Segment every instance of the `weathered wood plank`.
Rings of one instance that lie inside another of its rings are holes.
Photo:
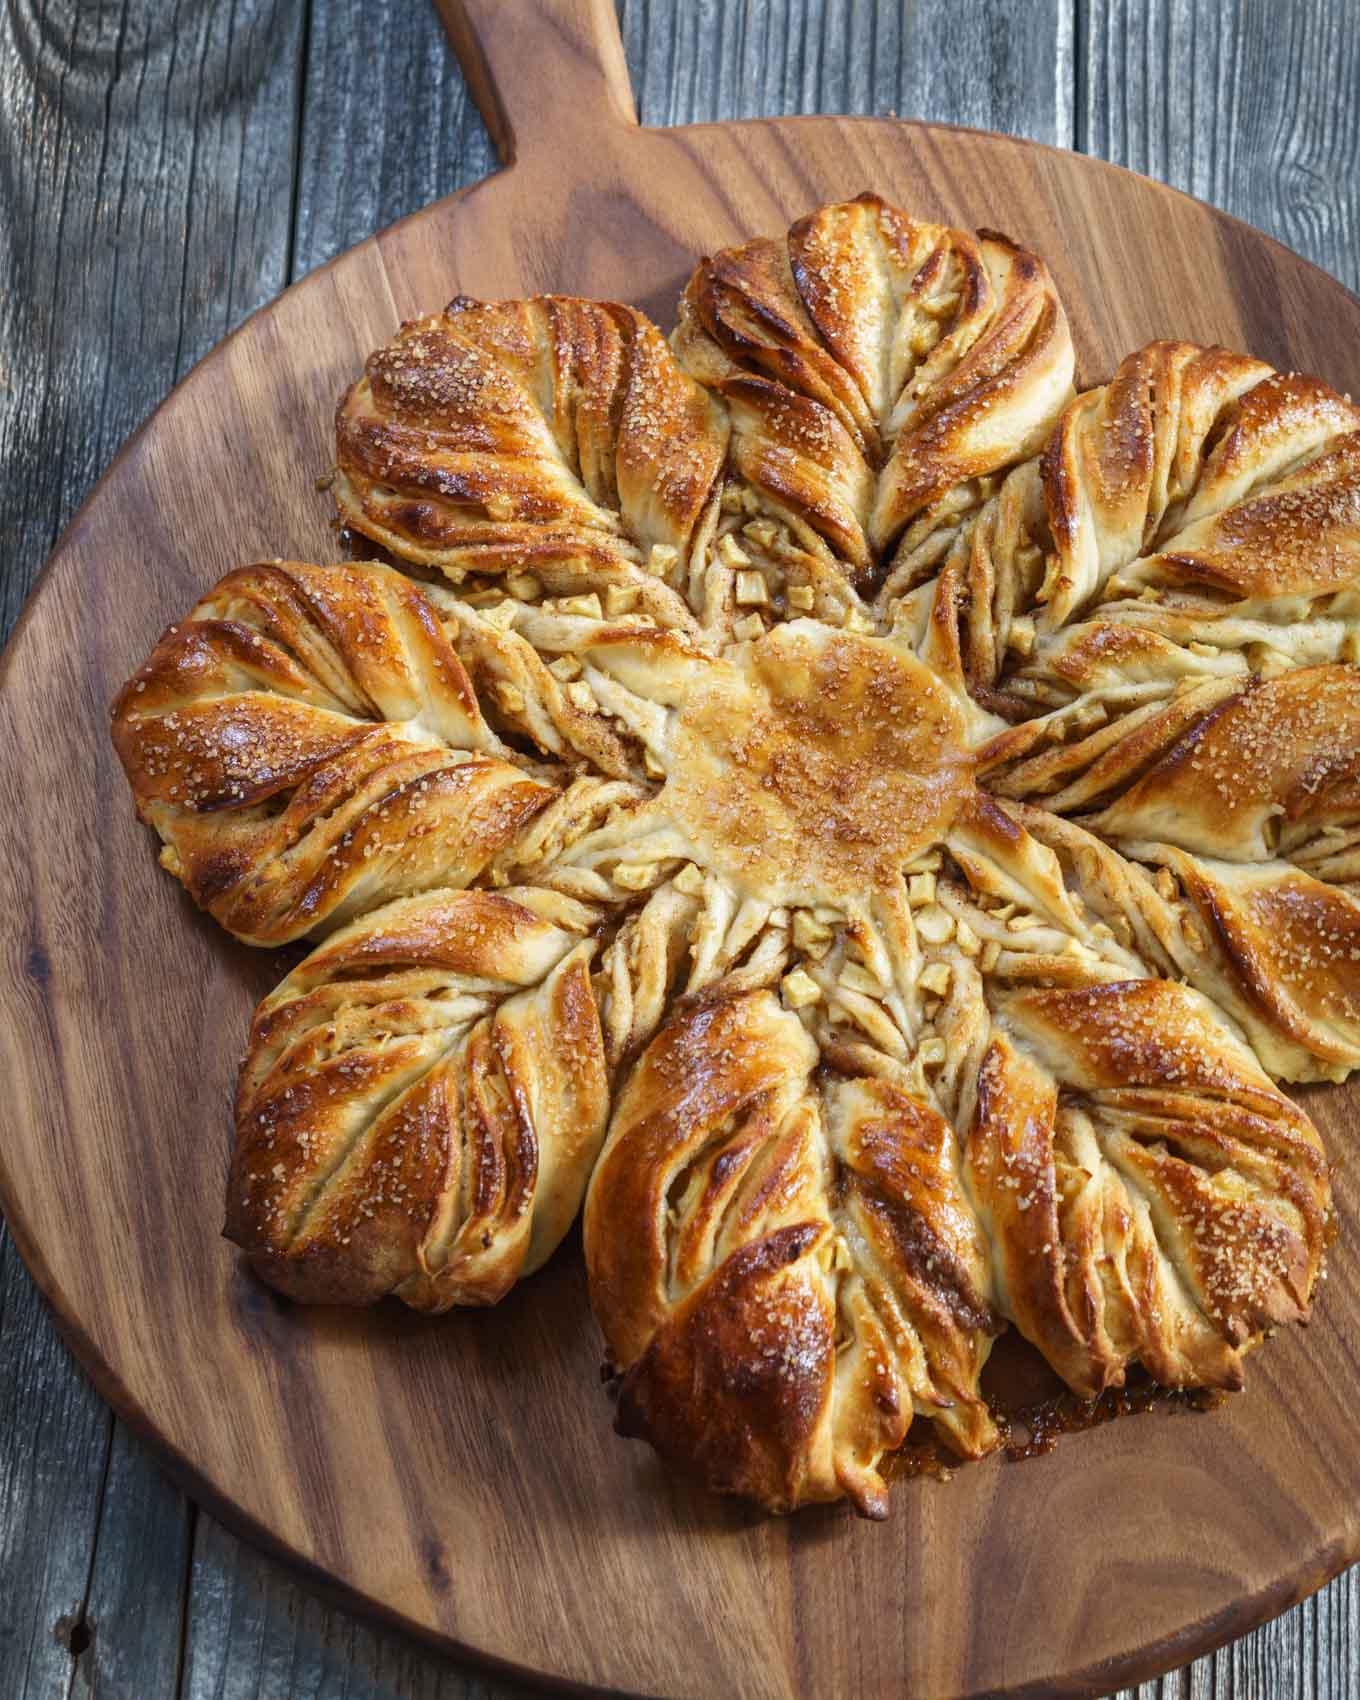
[[[6,634],[57,534],[123,440],[197,358],[286,281],[302,14],[289,0],[15,0],[0,13],[0,398],[0,635]],[[61,1345],[12,1244],[0,1229],[0,1693],[8,1697],[97,1694],[129,1700],[172,1694],[177,1680],[191,1510],[141,1446],[116,1425]]]
[[[0,1223],[0,1665],[0,1694],[39,1697],[64,1693],[72,1671],[71,1630],[82,1621],[93,1552],[98,1507],[109,1449],[110,1415],[66,1355],[4,1229]]]
[[[656,125],[800,113],[898,114],[999,130],[1069,146],[1073,135],[1072,14],[1068,0],[1032,0],[1021,8],[976,0],[962,5],[936,0],[904,6],[900,0],[718,0],[702,6],[674,5],[668,0],[618,0],[625,44],[641,120]]]
[[[184,1700],[414,1700],[529,1700],[527,1691],[495,1678],[488,1680],[463,1671],[399,1634],[391,1633],[322,1600],[281,1565],[264,1560],[209,1518],[202,1518],[194,1549],[192,1611],[181,1694]]]
[[[1352,7],[1329,0],[1301,0],[1279,7],[1216,4],[1213,0],[1080,0],[1076,36],[1076,135],[1079,148],[1180,187],[1273,234],[1355,288],[1360,286],[1360,78],[1360,39]],[[1161,1685],[1144,1685],[1138,1700],[1345,1700],[1360,1693],[1360,1582],[1353,1570],[1309,1602]]]
[[[653,0],[617,0],[642,122],[670,124],[763,114],[834,111],[907,114],[1000,129],[1066,144],[1072,136],[1070,9],[1052,0],[1012,13],[988,4],[902,7],[893,0],[873,0],[868,10],[847,0],[724,1],[711,8],[676,7]],[[433,8],[374,10],[331,0],[314,8],[304,97],[293,277],[301,275],[390,221],[485,175],[496,166],[495,149],[451,59]]]
[[[15,1],[0,20],[0,155],[12,163],[0,183],[0,461],[0,545],[6,557],[0,624],[7,631],[57,533],[123,440],[195,360],[286,281],[299,16],[288,0],[179,0]]]
[[[303,98],[292,278],[299,277],[397,218],[486,175],[498,162],[486,128],[458,73],[435,10],[428,2],[378,7],[349,0],[316,0],[312,10]]]
[[[1278,237],[1355,288],[1360,287],[1360,53],[1354,7],[1336,0],[1296,0],[1284,6],[1218,5],[1212,0],[1110,0],[1109,5],[1082,3],[1076,144],[1084,150],[1143,172],[1216,204]]]
[[[69,1692],[72,1700],[120,1700],[124,1696],[168,1697],[176,1693],[180,1677],[182,1624],[188,1581],[188,1555],[195,1513],[146,1449],[121,1422],[115,1425],[84,1608],[77,1636],[67,1638],[74,1661]]]

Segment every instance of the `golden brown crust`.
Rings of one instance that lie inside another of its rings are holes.
[[[815,1269],[815,1253],[825,1236],[819,1224],[805,1222],[778,1229],[729,1255],[705,1285],[686,1296],[621,1383],[616,1426],[620,1435],[648,1440],[669,1463],[695,1476],[713,1491],[741,1494],[776,1512],[840,1497],[842,1486],[827,1470],[825,1431],[834,1357],[834,1315],[826,1288]],[[864,1510],[879,1515],[877,1499],[865,1501]]]
[[[728,401],[732,416],[731,469],[738,485],[753,494],[752,512],[769,514],[808,550],[830,552],[858,587],[867,587],[904,534],[910,547],[980,499],[976,485],[1036,451],[1071,390],[1073,355],[1065,317],[1043,262],[994,232],[972,234],[912,220],[870,193],[853,201],[826,206],[798,221],[783,240],[759,239],[702,261],[686,289],[674,345],[685,369]]]
[[[947,1120],[912,1091],[884,1079],[813,1078],[806,1030],[766,993],[707,997],[678,1013],[647,1049],[623,1088],[587,1200],[586,1243],[593,1305],[622,1378],[619,1425],[719,1490],[745,1494],[778,1511],[845,1492],[870,1516],[887,1507],[880,1463],[922,1416],[964,1457],[990,1451],[998,1436],[977,1384],[992,1338],[1010,1320],[1083,1397],[1120,1384],[1135,1361],[1167,1386],[1229,1388],[1241,1385],[1243,1352],[1270,1327],[1305,1316],[1322,1258],[1330,1194],[1318,1136],[1200,997],[1164,980],[1089,980],[1066,987],[997,991],[957,1142]]]
[[[990,804],[956,828],[950,842],[970,889],[949,898],[952,911],[979,938],[983,973],[962,983],[950,1021],[952,1045],[973,1061],[948,1089],[955,1125],[966,1131],[967,1183],[991,1246],[997,1303],[1074,1388],[1089,1394],[1120,1380],[1133,1359],[1169,1385],[1236,1385],[1242,1350],[1277,1322],[1304,1316],[1320,1270],[1329,1198],[1325,1160],[1313,1126],[1272,1084],[1260,1064],[1207,999],[1163,976],[1199,976],[1218,1001],[1240,1016],[1244,1001],[1194,920],[1141,870],[1092,836],[1034,808],[1013,811]]]
[[[1260,1053],[1284,1079],[1348,1073],[1360,1059],[1360,906],[1353,896],[1293,868],[1242,869],[1166,851],[1162,865],[1170,867],[1255,1010],[1242,1013]],[[1313,1066],[1294,1060],[1293,1048],[1302,1049]]]
[[[552,801],[553,790],[502,758],[446,630],[429,601],[403,576],[373,563],[325,567],[278,562],[240,569],[226,577],[183,623],[171,627],[113,705],[113,736],[141,816],[163,840],[162,861],[224,926],[250,944],[275,945],[324,930],[397,895],[437,885],[467,885]]]
[[[562,589],[600,589],[607,583],[647,590],[652,551],[659,546],[670,558],[660,577],[676,592],[687,587],[691,557],[727,447],[725,410],[680,371],[657,330],[631,307],[558,297],[516,302],[480,303],[459,297],[445,313],[406,324],[394,342],[370,356],[363,378],[343,397],[337,414],[337,503],[343,522],[405,559],[439,567],[456,582],[466,575],[536,574]],[[685,603],[672,594],[675,615],[683,620]]]
[[[228,1187],[227,1234],[247,1251],[258,1272],[289,1296],[314,1302],[366,1304],[392,1291],[415,1308],[439,1311],[457,1303],[491,1303],[548,1257],[573,1219],[604,1129],[607,1095],[602,1038],[588,971],[595,946],[574,926],[536,912],[512,893],[439,892],[390,904],[332,936],[265,1000],[256,1016],[237,1096],[237,1145]]]
[[[978,1384],[993,1339],[1005,1324],[993,1305],[987,1247],[963,1182],[957,1142],[949,1123],[928,1103],[889,1079],[836,1079],[823,1089],[828,1139],[835,1165],[834,1210],[846,1247],[838,1292],[839,1310],[847,1320],[837,1372],[837,1431],[841,1475],[847,1481],[867,1479],[882,1455],[903,1445],[914,1416],[928,1417],[959,1456],[980,1457],[998,1444],[997,1432]]]
[[[824,1177],[807,1082],[816,1054],[800,1025],[768,993],[703,999],[664,1029],[643,1055],[619,1096],[608,1144],[591,1183],[585,1214],[586,1252],[593,1306],[613,1362],[627,1373],[620,1393],[619,1428],[645,1436],[721,1490],[744,1493],[776,1509],[837,1494],[827,1440],[835,1323],[822,1261],[830,1253]]]
[[[1202,716],[1145,773],[1120,785],[1117,797],[1092,820],[1109,837],[1169,841],[1192,851],[1235,859],[1259,859],[1300,846],[1352,818],[1360,801],[1360,670],[1348,665],[1297,670],[1271,680],[1253,678]]]
[[[1139,559],[1121,575],[1120,591],[1137,593],[1142,587],[1175,587],[1245,602],[1265,602],[1284,596],[1315,598],[1353,585],[1360,556],[1360,429],[1351,429],[1293,473],[1258,486],[1233,505],[1182,525],[1154,552]],[[1338,411],[1335,398],[1321,386],[1312,386],[1316,413]],[[1360,423],[1360,415],[1346,409],[1344,421]]]
[[[662,796],[706,864],[719,868],[739,887],[781,901],[830,901],[887,884],[905,862],[937,842],[972,783],[959,705],[922,665],[876,638],[845,634],[808,621],[783,625],[695,677],[665,752],[670,781]]]
[[[1087,712],[1119,713],[1146,699],[1158,679],[1165,695],[1188,670],[1278,667],[1360,655],[1360,602],[1353,589],[1360,566],[1360,409],[1313,377],[1277,373],[1244,355],[1187,343],[1157,342],[1129,355],[1106,385],[1084,392],[1069,405],[1040,455],[1014,470],[945,551],[937,577],[927,551],[891,577],[880,600],[880,616],[919,634],[930,610],[946,632],[939,667],[1012,720],[1072,704]],[[1106,687],[1113,643],[1129,648],[1141,637],[1149,648],[1134,664],[1143,689],[1111,705]]]
[[[1070,405],[1044,453],[1042,467],[1048,521],[1055,552],[1045,589],[1053,620],[1060,623],[1093,594],[1115,568],[1136,557],[1163,528],[1168,511],[1181,511],[1194,493],[1218,486],[1212,453],[1205,459],[1208,442],[1223,413],[1245,391],[1270,377],[1268,366],[1224,349],[1160,341],[1125,359],[1109,385],[1082,395]]]
[[[886,1514],[886,1488],[877,1468],[884,1453],[901,1445],[916,1413],[933,1419],[958,1452],[977,1457],[998,1441],[976,1383],[999,1322],[987,1302],[985,1259],[959,1182],[949,1125],[923,1102],[880,1080],[844,1081],[821,1093],[811,1079],[817,1052],[801,1023],[766,992],[708,996],[679,1011],[642,1055],[618,1098],[608,1142],[587,1195],[585,1234],[592,1303],[622,1378],[618,1424],[721,1491],[742,1493],[777,1511],[848,1494],[868,1516]]]
[[[558,298],[450,305],[377,351],[338,409],[336,494],[343,520],[444,580],[419,586],[387,566],[270,563],[231,574],[161,644],[115,705],[114,735],[141,811],[194,898],[253,943],[327,935],[258,1009],[240,1079],[227,1228],[266,1280],[316,1302],[492,1303],[553,1251],[583,1198],[591,1296],[620,1379],[618,1425],[705,1481],[776,1510],[847,1496],[867,1516],[886,1512],[885,1460],[920,1418],[961,1458],[981,1457],[1000,1440],[979,1383],[993,1338],[1014,1325],[1083,1396],[1120,1384],[1135,1364],[1164,1386],[1236,1388],[1245,1354],[1274,1326],[1306,1317],[1319,1276],[1330,1194],[1318,1136],[1270,1080],[1342,1077],[1360,1057],[1360,411],[1318,382],[1221,349],[1155,342],[1070,404],[1072,344],[1043,264],[1003,237],[925,225],[866,195],[701,263],[688,285],[673,348],[632,308]]]
[[[1120,1383],[1133,1360],[1169,1386],[1237,1386],[1242,1351],[1270,1325],[1305,1314],[1320,1269],[1329,1194],[1322,1149],[1309,1122],[1274,1088],[1256,1060],[1204,998],[1157,975],[1177,972],[1192,951],[1174,937],[1178,919],[1146,877],[1088,835],[1055,821],[1058,855],[992,807],[951,838],[969,885],[945,896],[951,912],[981,947],[981,976],[955,957],[956,990],[935,1023],[963,1065],[937,1076],[937,1089],[965,1140],[965,1182],[989,1248],[995,1306],[1035,1343],[1067,1383],[1086,1396]],[[1023,818],[1038,830],[1053,819],[1028,809]],[[1120,881],[1122,874],[1147,887],[1148,901]]]
[[[1360,915],[1352,884],[1360,870],[1360,672],[1352,665],[1330,665],[1195,686],[1139,717],[1130,715],[1071,749],[1055,749],[1016,765],[999,782],[1006,791],[1037,794],[1049,812],[1081,813],[1084,825],[1125,854],[1158,870],[1165,897],[1182,914],[1165,935],[1178,972],[1223,1004],[1246,1029],[1271,1070],[1286,1079],[1337,1078],[1360,1063],[1360,986],[1352,956]],[[1147,886],[1122,901],[1148,909]],[[1052,840],[1056,824],[1035,829]]]

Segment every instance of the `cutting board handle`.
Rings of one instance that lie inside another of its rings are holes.
[[[637,116],[613,0],[435,0],[472,92],[500,154],[507,164],[529,153],[575,153],[604,125],[637,125]]]

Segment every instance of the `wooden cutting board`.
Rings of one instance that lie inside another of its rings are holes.
[[[207,358],[124,450],[64,537],[6,652],[0,677],[0,1201],[27,1262],[96,1385],[214,1510],[382,1613],[459,1650],[591,1688],[666,1696],[911,1696],[1104,1692],[1182,1662],[1284,1608],[1360,1554],[1360,1455],[1350,1414],[1360,1402],[1360,1166],[1352,1161],[1360,1088],[1312,1091],[1305,1098],[1336,1160],[1340,1230],[1314,1324],[1276,1339],[1251,1365],[1247,1392],[1210,1416],[1155,1411],[1066,1439],[1050,1456],[899,1483],[890,1522],[871,1526],[836,1508],[773,1522],[666,1481],[645,1448],[615,1439],[576,1246],[493,1311],[422,1320],[394,1305],[360,1315],[302,1311],[257,1286],[219,1237],[231,1089],[251,1006],[280,976],[280,959],[233,945],[157,870],[151,837],[137,826],[106,735],[109,699],[161,630],[230,566],[265,555],[332,558],[340,551],[324,491],[336,395],[399,320],[452,297],[553,291],[629,299],[666,324],[697,252],[784,226],[810,206],[872,187],[919,216],[1001,228],[1047,257],[1073,321],[1082,383],[1098,381],[1129,348],[1159,334],[1223,341],[1360,391],[1360,302],[1303,260],[1227,216],[1122,170],[1005,137],[886,120],[800,119],[647,131],[637,128],[610,0],[448,0],[449,27],[508,165],[497,177],[390,228],[299,284]]]

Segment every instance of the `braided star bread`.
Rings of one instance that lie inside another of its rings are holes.
[[[591,1299],[619,1380],[618,1423],[683,1470],[777,1511],[836,1497],[884,1514],[883,1461],[922,1419],[958,1457],[980,1458],[1001,1441],[979,1381],[994,1339],[1014,1326],[1079,1396],[1120,1385],[1134,1365],[1165,1387],[1233,1389],[1266,1332],[1309,1315],[1329,1226],[1328,1166],[1312,1124],[1273,1082],[1342,1079],[1360,1058],[1360,412],[1320,383],[1220,349],[1158,342],[1079,395],[1065,316],[1043,263],[1003,237],[927,226],[867,195],[700,263],[670,344],[631,307],[555,298],[451,307],[403,328],[340,402],[335,490],[342,522],[408,565],[267,563],[231,573],[161,642],[115,704],[114,735],[141,812],[191,896],[248,943],[316,942],[257,1011],[240,1077],[227,1228],[263,1277],[301,1300],[367,1302],[392,1293],[421,1310],[494,1301],[551,1255],[582,1206]]]

